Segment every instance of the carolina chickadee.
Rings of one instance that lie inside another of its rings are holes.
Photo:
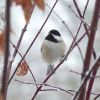
[[[47,75],[52,71],[53,71],[54,64],[57,60],[61,60],[61,59],[64,55],[66,50],[66,46],[65,43],[62,38],[60,34],[57,30],[53,29],[54,30],[51,30],[47,36],[45,38],[42,44],[41,49],[42,58],[44,59],[47,64],[49,64],[49,66],[48,66],[46,75]]]

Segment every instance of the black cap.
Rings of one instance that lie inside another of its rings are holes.
[[[53,29],[49,32],[49,34],[53,34],[57,36],[61,36],[59,32],[57,30]]]
[[[59,41],[52,35],[61,36],[59,32],[58,31],[53,29],[54,30],[51,30],[45,39],[52,42],[58,43]]]

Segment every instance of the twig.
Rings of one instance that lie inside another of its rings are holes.
[[[78,44],[78,42],[77,44],[75,40],[74,45],[75,43],[78,49],[83,62],[84,62],[84,61],[81,49]],[[74,36],[66,23],[65,24],[65,25],[73,39],[74,39]],[[77,36],[78,36],[79,31],[77,31]],[[79,25],[79,27],[80,27],[80,26]],[[78,27],[78,29],[79,29],[79,28]],[[76,37],[76,38],[77,38],[77,37]]]
[[[27,63],[26,63],[29,70],[35,83],[36,83],[36,81],[35,77],[32,72],[30,68]],[[22,59],[23,56],[22,55],[19,51],[18,49],[17,51],[18,53],[21,57]],[[17,49],[15,45],[9,40],[12,45],[15,49]],[[24,58],[23,60],[26,62]],[[37,88],[38,88],[37,84],[36,87]]]
[[[82,75],[86,76],[86,74],[78,72],[71,70],[69,71],[78,75]],[[100,78],[100,76],[98,75],[96,76],[92,75],[88,78],[92,79],[90,78]]]
[[[84,24],[90,28],[90,24],[89,24],[85,21],[83,17],[78,16],[74,11],[70,5],[68,6],[77,18]]]
[[[72,49],[72,51],[74,47],[78,44],[80,43],[78,42],[82,42],[81,41],[86,35],[86,31],[76,42],[73,46]]]
[[[98,100],[96,99],[100,97],[100,94],[99,94],[92,100]]]
[[[41,84],[37,83],[25,82],[20,81],[16,79],[15,80],[15,81],[26,84],[31,84],[36,85],[36,84],[40,86],[47,86],[53,88],[55,88],[57,92],[58,90],[59,92],[59,90],[67,93],[71,95],[74,95],[70,92],[68,91],[70,90],[66,90],[61,88],[57,86],[50,85],[45,83],[39,83]],[[52,90],[51,88],[50,91]],[[47,90],[48,90],[48,89],[47,88]],[[53,89],[53,90],[54,90],[55,89]]]
[[[45,92],[50,91],[48,92],[53,91],[57,91],[57,89],[43,89],[40,91],[47,91]]]
[[[6,21],[6,36],[5,45],[6,43],[5,54],[4,64],[3,73],[2,84],[1,91],[3,95],[4,99],[5,100],[6,100],[7,92],[7,81],[9,77],[8,69],[9,71],[8,67],[7,69],[9,55],[9,44],[10,30],[10,0],[6,0],[6,8],[5,13],[6,11],[5,15]]]
[[[40,83],[34,83],[25,81],[25,82],[15,79],[15,81],[20,83],[23,84],[32,85],[36,85],[36,84],[40,86],[40,85],[45,86],[51,87],[56,89],[50,89],[51,92],[51,90],[55,91],[59,91],[59,90],[67,93],[71,95],[73,95],[72,91],[73,92],[77,93],[75,92],[77,91],[68,89],[66,90],[61,88],[57,86],[55,86],[48,84],[44,83],[46,84]],[[91,92],[93,93],[90,94],[97,96],[99,95],[99,94]],[[40,91],[46,91],[44,89]],[[48,88],[47,90],[49,91]]]
[[[100,54],[97,59],[95,61],[91,68],[88,72],[86,76],[83,78],[82,82],[77,90],[77,91],[73,97],[72,100],[76,100],[76,99],[80,92],[84,87],[84,86],[87,82],[90,76],[93,71],[94,70],[96,70],[94,69],[100,66]]]
[[[100,94],[91,92],[91,96],[92,95],[96,96]],[[72,90],[68,90],[68,91],[76,93],[78,91]],[[86,91],[85,93],[87,93]]]

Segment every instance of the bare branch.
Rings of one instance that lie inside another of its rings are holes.
[[[70,70],[70,72],[78,75],[82,75],[86,76],[86,74],[82,73],[76,71]],[[92,75],[88,78],[92,79],[91,78],[93,79],[94,78],[100,78],[100,76],[98,75],[96,76]]]
[[[1,91],[3,95],[4,99],[5,100],[6,100],[7,92],[7,81],[9,77],[8,69],[9,71],[8,67],[7,69],[9,55],[9,44],[10,30],[10,0],[6,0],[6,7],[5,12],[6,12],[5,16],[6,20],[6,42],[5,40],[6,44],[5,55],[4,65],[3,72],[2,85]]]
[[[90,24],[89,24],[85,21],[83,17],[78,16],[74,11],[71,6],[68,6],[74,14],[84,25],[88,26],[88,28],[90,28]]]
[[[72,100],[76,100],[76,99],[80,92],[84,87],[88,80],[90,76],[93,71],[94,70],[96,70],[94,69],[100,66],[100,54],[99,56],[95,61],[91,68],[88,72],[86,76],[83,78],[82,82],[77,90],[77,91],[73,97]]]
[[[56,91],[60,91],[59,90],[69,94],[72,95],[74,95],[70,92],[68,91],[70,90],[66,90],[61,88],[57,86],[50,85],[45,83],[39,83],[41,84],[37,83],[25,82],[20,81],[16,79],[15,80],[15,81],[26,84],[32,84],[36,85],[36,84],[40,86],[47,86],[55,89],[50,89],[49,91],[56,89]],[[42,90],[40,91],[44,91],[46,90]],[[48,89],[47,88],[47,90],[48,90]]]
[[[100,94],[99,94],[92,100],[97,100],[100,96]]]
[[[35,77],[27,63],[26,63],[29,70],[35,83],[36,83],[36,81]],[[17,51],[21,58],[23,57],[19,50],[18,50],[14,44],[9,40],[12,45],[15,49],[17,49]],[[24,58],[23,60],[26,62]],[[37,84],[36,87],[37,88],[38,88]]]

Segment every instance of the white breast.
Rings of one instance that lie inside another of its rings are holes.
[[[60,60],[62,56],[64,56],[66,48],[66,46],[64,42],[65,41],[61,41],[57,43],[51,42],[47,40],[44,40],[43,44],[42,45],[42,51],[41,51],[43,59],[47,62],[45,63],[51,64],[58,60]]]

